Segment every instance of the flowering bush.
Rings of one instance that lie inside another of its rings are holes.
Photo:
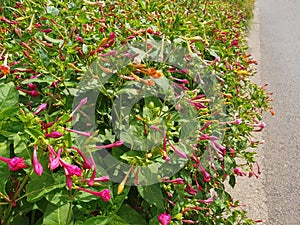
[[[52,0],[39,3],[28,0],[19,2],[9,1],[1,2],[0,87],[0,172],[3,180],[0,184],[0,224],[116,224],[254,224],[225,189],[224,183],[228,181],[234,188],[236,176],[258,176],[260,169],[255,160],[256,152],[247,150],[260,144],[252,136],[253,132],[261,131],[266,126],[261,120],[262,111],[270,109],[268,105],[269,98],[263,87],[251,83],[249,79],[255,72],[252,65],[256,63],[247,52],[245,37],[250,13],[246,10],[250,1],[134,1],[116,1],[104,2],[80,0],[76,1]],[[243,159],[243,164],[236,163],[238,158]]]

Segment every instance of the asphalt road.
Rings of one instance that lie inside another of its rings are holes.
[[[266,200],[267,220],[268,225],[300,225],[300,0],[257,0],[257,4],[260,14],[260,71],[262,83],[269,83],[269,90],[273,92],[275,100],[273,104],[276,112],[276,117],[265,116],[265,120],[267,127],[262,137],[266,140],[263,152],[264,171],[263,182]]]
[[[261,85],[269,82],[268,91],[273,92],[274,103],[272,103],[276,112],[275,117],[268,114],[264,115],[264,121],[267,125],[264,131],[256,138],[265,140],[265,144],[258,149],[258,161],[261,165],[262,169],[262,173],[259,179],[240,177],[237,181],[237,186],[232,192],[234,197],[240,200],[240,204],[248,204],[244,207],[249,213],[249,217],[256,220],[263,220],[262,225],[300,225],[300,0],[256,0],[256,5],[255,16],[249,40],[249,51],[259,63],[258,68],[259,73],[254,78],[254,82]]]

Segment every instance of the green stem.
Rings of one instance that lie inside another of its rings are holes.
[[[20,193],[20,192],[24,187],[29,178],[29,174],[27,173],[21,184],[11,200],[11,202],[10,202],[8,207],[5,212],[4,217],[3,224],[1,225],[6,225],[10,217],[11,213],[11,211],[13,204],[17,198]]]
[[[71,216],[72,206],[72,202],[70,202],[69,205],[68,213],[66,223],[66,225],[69,225],[70,218]]]

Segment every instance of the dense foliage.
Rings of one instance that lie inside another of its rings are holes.
[[[260,87],[250,82],[250,77],[254,75],[256,62],[247,52],[246,35],[252,13],[253,1],[211,1],[207,0],[187,1],[111,1],[99,2],[80,0],[74,1],[60,0],[22,1],[18,2],[5,0],[0,3],[0,70],[0,172],[2,180],[0,184],[0,224],[44,224],[109,224],[254,224],[226,190],[224,185],[227,181],[234,188],[236,176],[257,176],[260,172],[259,165],[255,163],[255,148],[259,143],[251,134],[262,130],[265,125],[261,120],[262,113],[269,109],[265,87]]]

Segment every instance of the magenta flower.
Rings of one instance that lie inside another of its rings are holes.
[[[237,125],[238,125],[242,123],[242,119],[237,119],[233,122]]]
[[[37,86],[35,84],[31,83],[30,83],[27,85],[30,90],[36,90],[37,88]]]
[[[212,197],[210,198],[209,198],[205,200],[198,200],[198,202],[202,202],[207,204],[211,204],[214,200]]]
[[[49,165],[50,171],[52,171],[58,167],[59,166],[60,154],[62,150],[61,147],[58,151],[58,153],[55,152],[51,145],[48,145],[49,153]],[[56,157],[57,158],[53,158],[53,153]]]
[[[91,169],[96,166],[95,165],[93,158],[92,157],[92,156],[88,158],[85,155],[80,149],[74,146],[71,147],[75,150],[76,150],[83,159],[84,161],[83,168],[86,169]]]
[[[83,176],[82,175],[82,171],[78,166],[70,164],[66,162],[60,158],[59,160],[61,165],[64,167],[65,175],[67,176],[71,176],[75,175],[79,177]]]
[[[47,108],[47,103],[42,103],[37,109],[34,113],[34,115],[36,115]]]
[[[37,148],[38,147],[34,146],[33,155],[32,163],[33,162],[34,171],[37,175],[41,176],[43,172],[43,168],[39,161],[38,162],[37,155]]]
[[[200,172],[202,173],[204,182],[210,182],[210,174],[204,169],[205,168],[201,165],[200,160],[198,164]]]
[[[35,90],[29,90],[31,91],[27,90],[21,89],[19,90],[25,93],[31,95],[29,96],[35,97],[39,96],[39,92]]]
[[[87,98],[83,98],[73,111],[70,116],[71,117],[85,104],[87,103],[88,98],[86,97]]]
[[[7,163],[7,164],[9,168],[9,170],[13,171],[17,171],[17,170],[26,168],[29,167],[25,164],[24,159],[24,158],[15,157],[13,158],[7,158],[0,156],[0,161],[2,161],[6,163]]]
[[[168,142],[176,154],[181,158],[188,159],[187,155],[182,151],[178,149],[172,144],[170,140],[168,140]]]
[[[175,184],[184,184],[184,179],[182,178],[175,178],[177,179],[169,180],[165,179],[161,179],[163,183],[164,182]]]
[[[239,168],[237,167],[235,168],[234,169],[234,173],[240,176],[246,176],[246,173]]]
[[[66,176],[66,184],[69,190],[72,190],[72,177],[67,175]]]
[[[164,213],[159,215],[158,217],[158,221],[159,221],[161,225],[169,225],[171,221],[171,215],[166,213],[165,211]]]
[[[119,147],[122,146],[124,143],[124,141],[122,140],[118,141],[116,141],[116,142],[111,144],[100,146],[96,146],[94,147],[102,149],[107,148]]]
[[[66,128],[64,129],[67,131],[72,132],[82,136],[89,137],[92,135],[92,132],[85,132],[72,129]]]
[[[101,176],[103,177],[95,178],[94,177],[94,181],[99,182],[108,182],[110,180],[109,177],[110,176]],[[90,178],[86,178],[79,181],[83,182],[88,182],[92,179]]]
[[[51,133],[47,134],[45,134],[45,137],[48,138],[59,138],[64,135],[57,131],[52,131]]]
[[[108,189],[103,190],[99,192],[89,190],[84,188],[79,187],[76,189],[83,191],[97,196],[102,198],[105,202],[109,201],[111,197],[110,192],[110,190]]]

